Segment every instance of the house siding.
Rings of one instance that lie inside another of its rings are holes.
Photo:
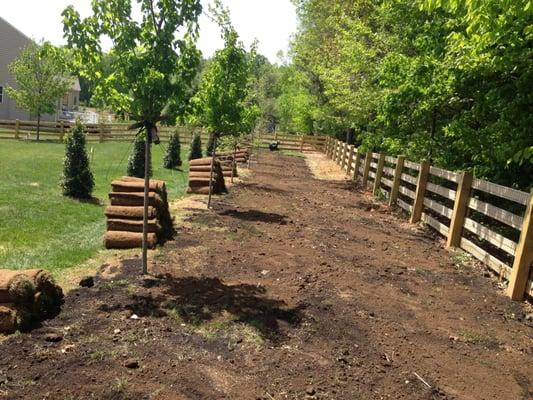
[[[36,120],[36,117],[32,116],[29,112],[17,107],[15,101],[6,94],[6,86],[17,87],[8,70],[8,65],[12,62],[19,56],[20,52],[31,40],[6,21],[0,17],[0,84],[3,88],[3,98],[0,104],[0,119],[7,120],[21,119],[22,120]],[[54,115],[43,115],[42,120],[54,121],[57,117]]]

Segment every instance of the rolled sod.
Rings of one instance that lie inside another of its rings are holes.
[[[162,180],[150,179],[150,187],[153,183],[154,184],[161,190],[166,190],[166,185],[165,181]],[[123,176],[119,179],[126,182],[142,182],[144,185],[144,179],[142,178],[133,177],[127,176]]]
[[[143,214],[144,210],[142,206],[135,207],[121,206],[108,206],[105,211],[106,218],[123,219],[143,219]],[[151,220],[151,218],[155,218],[156,212],[155,207],[148,207],[148,216]]]
[[[6,334],[10,334],[14,333],[17,329],[17,312],[16,308],[14,304],[4,303],[6,304],[0,304],[0,333]]]
[[[21,273],[21,271],[6,270],[0,270],[0,303],[26,303],[31,301],[36,291],[35,285],[31,279]]]
[[[190,174],[192,172],[208,172],[211,170],[211,166],[210,164],[208,165],[204,165],[190,166],[189,170]]]
[[[144,181],[131,181],[115,180],[111,182],[113,192],[144,192]],[[160,192],[165,189],[161,185],[161,184],[151,180],[149,186],[150,191]]]
[[[108,194],[112,206],[143,206],[144,202],[144,192],[112,192]],[[149,205],[154,207],[158,207],[162,203],[162,199],[160,195],[153,192],[149,192],[148,201]]]
[[[210,171],[204,172],[198,172],[194,171],[189,173],[189,178],[204,178],[208,179],[211,177],[211,173]],[[213,172],[213,178],[216,179],[217,177],[217,173]]]
[[[212,158],[210,157],[206,158],[203,158],[190,160],[189,165],[192,166],[202,166],[206,165],[210,166],[212,162]],[[217,162],[215,159],[215,163]]]
[[[109,231],[105,233],[104,242],[106,249],[125,249],[140,248],[142,245],[142,240],[143,236],[142,232]],[[155,248],[157,242],[157,238],[155,233],[148,233],[148,247],[151,249]]]
[[[107,231],[116,231],[139,232],[143,232],[143,223],[142,219],[140,220],[116,219],[107,219]],[[152,233],[156,233],[159,228],[157,222],[155,218],[148,220],[148,232]]]

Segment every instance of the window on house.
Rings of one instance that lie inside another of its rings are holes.
[[[0,104],[3,103],[3,86],[0,86]]]

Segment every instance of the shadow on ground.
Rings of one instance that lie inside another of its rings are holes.
[[[228,210],[220,211],[219,215],[228,216],[238,219],[248,221],[260,222],[280,224],[287,224],[287,216],[275,213],[268,213],[257,210],[250,209],[245,211],[230,209]]]
[[[246,324],[255,330],[263,339],[267,339],[274,343],[282,342],[285,336],[283,327],[293,327],[299,325],[303,317],[302,312],[305,306],[301,305],[293,308],[288,307],[284,301],[268,298],[265,287],[249,284],[227,284],[215,277],[175,277],[169,274],[152,277],[143,277],[136,279],[145,290],[136,291],[129,296],[129,303],[119,307],[130,310],[140,317],[161,317],[174,316],[185,323],[199,327],[212,321],[219,321],[221,316],[226,316],[226,322],[237,324]],[[113,279],[130,279],[139,275],[139,260],[128,260],[123,263],[122,274]]]

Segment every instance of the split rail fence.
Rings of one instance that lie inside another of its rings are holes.
[[[84,130],[88,142],[123,141],[132,141],[136,134],[136,130],[128,130],[129,123],[115,123],[111,124],[83,124]],[[31,140],[36,138],[37,124],[35,121],[11,120],[0,120],[0,139],[24,139]],[[40,129],[40,137],[44,140],[62,141],[65,136],[70,130],[73,124],[64,121],[54,122],[42,121]],[[160,126],[159,131],[160,139],[164,142],[168,141],[171,133],[177,129],[182,142],[185,143],[192,139],[192,135],[196,132],[201,132],[202,142],[207,143],[209,135],[203,131],[186,127]]]
[[[533,224],[533,190],[528,193],[476,178],[469,172],[454,172],[435,167],[424,161],[417,163],[407,160],[404,156],[394,157],[370,151],[363,153],[353,146],[329,137],[326,142],[325,151],[326,155],[333,160],[355,181],[360,181],[365,188],[371,187],[375,196],[385,196],[391,206],[399,206],[409,214],[411,223],[422,221],[445,237],[447,247],[459,247],[484,263],[501,278],[508,281],[508,295],[515,300],[521,300],[525,297],[533,295]]]
[[[266,135],[264,134],[259,136],[260,144],[261,147],[266,148],[271,142],[279,141],[280,143],[278,148],[281,150],[306,152],[323,151],[327,138],[326,136],[314,136],[292,135]]]
[[[280,141],[279,149],[293,151],[322,151],[326,142],[326,136],[269,135],[258,135],[260,147],[267,147],[272,141]],[[84,130],[88,142],[125,141],[132,141],[136,135],[136,130],[128,130],[129,123],[115,123],[111,124],[84,124]],[[7,139],[32,140],[36,138],[37,125],[36,121],[10,120],[0,120],[0,139]],[[159,126],[159,138],[164,142],[168,141],[171,133],[177,130],[182,143],[188,143],[195,132],[200,132],[203,144],[207,144],[209,134],[203,130],[184,126]],[[73,125],[65,121],[53,122],[42,121],[40,129],[40,136],[43,140],[62,141]]]

